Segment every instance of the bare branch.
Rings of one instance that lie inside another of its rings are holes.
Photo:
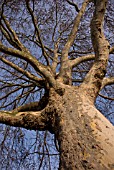
[[[114,100],[114,98],[108,97],[99,93],[99,96],[105,99],[112,100]]]
[[[0,56],[0,60],[4,62],[6,64],[13,68],[24,75],[28,78],[34,81],[36,85],[37,84],[38,86],[45,87],[45,80],[42,79],[37,77],[38,76],[36,76],[25,70],[13,63],[4,58],[5,57]]]
[[[22,45],[18,38],[15,32],[10,26],[9,22],[8,22],[3,14],[3,9],[2,12],[2,18],[5,24],[7,29],[5,29],[4,25],[3,27],[3,23],[1,27],[1,28],[6,37],[6,38],[10,44],[17,48],[18,50],[10,48],[5,47],[0,41],[0,51],[6,54],[9,54],[20,58],[23,59],[33,66],[34,69],[46,78],[50,85],[55,87],[56,85],[56,83],[54,77],[52,76],[52,72],[49,66],[47,67],[47,68],[34,57],[32,56],[26,47],[24,47],[23,43]],[[39,41],[41,45],[43,52],[44,56],[47,57],[47,53],[45,51],[44,46],[40,37],[40,34],[37,26],[36,25],[36,20],[33,14],[32,10],[29,5],[29,3],[30,2],[26,1],[27,7],[29,11],[29,12],[31,15],[35,28],[38,35]],[[49,65],[49,63],[47,64]]]
[[[78,29],[80,22],[81,19],[85,11],[87,4],[88,6],[89,0],[85,0],[83,3],[81,8],[79,12],[75,18],[74,20],[74,24],[72,29],[70,33],[67,41],[62,51],[61,62],[60,74],[59,76],[63,78],[64,78],[65,74],[66,74],[65,72],[66,68],[68,70],[69,67],[69,74],[68,72],[69,76],[67,77],[71,77],[70,73],[71,75],[71,71],[70,64],[68,57],[68,53],[70,48],[74,42],[74,40],[75,40]]]
[[[34,69],[45,77],[49,83],[49,84],[55,88],[57,88],[57,84],[51,72],[52,72],[50,68],[47,66],[45,66],[41,63],[33,56],[31,55],[29,51],[22,51],[10,48],[9,48],[5,46],[0,42],[0,51],[6,54],[13,55],[14,57],[18,57],[26,61],[32,65]]]
[[[37,34],[40,45],[41,43],[42,52],[46,60],[48,65],[49,65],[48,55],[46,51],[45,50],[42,40],[40,34],[40,30],[39,30],[37,22],[32,10],[29,4],[29,2],[30,1],[26,0],[26,5],[29,12],[32,18],[33,23],[35,28],[35,31]]]
[[[110,48],[110,54],[114,54],[114,46]]]
[[[54,36],[56,36],[56,30],[58,23],[58,5],[56,0],[56,7],[55,11],[56,15],[55,20],[55,24],[52,37],[53,43],[54,41]]]
[[[46,122],[47,121],[46,118],[45,113],[44,115],[45,111],[43,109],[42,111],[32,112],[21,112],[17,113],[6,111],[0,111],[0,123],[1,123],[12,126],[16,127],[20,127],[28,129],[38,130],[42,130],[42,131],[47,129]]]
[[[58,39],[54,46],[54,53],[53,62],[51,67],[54,74],[55,76],[56,72],[56,68],[58,64],[59,60],[58,62],[58,49],[59,39]]]
[[[72,79],[72,82],[77,82],[82,83],[84,81],[80,79]]]
[[[62,51],[62,55],[61,62],[64,62],[68,57],[68,53],[70,48],[74,41],[75,40],[78,29],[80,22],[81,19],[85,11],[87,4],[88,6],[89,0],[85,0],[79,12],[75,18],[73,27],[70,33],[67,41]]]
[[[18,107],[13,110],[13,112],[17,112],[30,111],[39,111],[45,108],[48,102],[48,95],[49,95],[47,91],[42,98],[41,97],[40,101],[32,102]]]
[[[20,90],[21,88],[22,87],[18,87],[12,90],[6,94],[4,96],[0,97],[0,100],[4,99],[10,96],[11,94],[16,92]]]
[[[105,77],[102,82],[102,84],[101,89],[108,85],[110,85],[114,84],[114,77],[110,77],[109,79],[109,77]]]
[[[91,23],[91,37],[94,50],[95,54],[95,61],[89,72],[87,74],[83,83],[82,82],[82,87],[86,86],[85,87],[85,89],[90,92],[90,98],[94,101],[96,97],[97,96],[102,84],[102,81],[105,75],[106,71],[107,64],[109,56],[109,44],[105,38],[105,36],[103,30],[103,26],[104,16],[106,8],[107,0],[101,0],[103,1],[96,0],[95,7],[95,9],[93,17]]]
[[[95,59],[95,55],[94,54],[90,54],[88,55],[79,57],[75,59],[71,60],[70,64],[71,64],[72,67],[74,67],[81,63],[82,62],[86,61],[93,60]],[[114,49],[113,47],[112,47],[109,52],[111,55]]]
[[[68,0],[66,0],[70,5],[74,6],[77,12],[79,12],[80,11],[77,5],[77,4],[74,3]]]
[[[94,49],[91,49],[87,51],[81,51],[73,50],[68,53],[69,55],[74,54],[84,54],[82,55],[87,54],[88,54],[95,51],[92,50]]]
[[[14,105],[13,106],[13,110],[16,106],[16,101],[20,102],[19,101],[19,100],[25,97],[25,100],[22,102],[25,102],[27,98],[30,93],[33,93],[34,88],[35,89],[34,85],[33,87],[31,87],[28,91],[24,92],[24,89],[29,87],[23,87],[23,90],[22,88],[22,87],[21,87],[17,89],[15,89],[6,94],[5,96],[1,97],[1,99],[5,99],[7,104],[5,106],[4,103],[1,107],[0,105],[0,108],[5,108],[12,105],[13,103]],[[20,89],[22,89],[22,91],[20,95],[19,95],[14,99],[12,100],[14,101],[10,101],[8,104],[7,98],[10,96],[8,95],[11,95],[17,91],[19,92]]]
[[[93,17],[91,23],[91,37],[94,50],[95,54],[96,60],[105,60],[103,59],[107,60],[109,52],[109,44],[105,38],[105,36],[103,30],[103,24],[105,12],[106,8],[107,0],[103,0],[103,1],[96,0],[95,5],[95,9]]]
[[[21,49],[25,50],[26,48],[24,46],[20,41],[16,34],[16,33],[11,27],[8,21],[4,15],[2,14],[0,22],[1,24],[1,30],[4,35],[10,44],[16,48],[20,50],[23,50]],[[2,22],[2,18],[5,24],[6,28],[4,26]]]
[[[82,62],[90,60],[94,60],[95,59],[95,55],[89,54],[91,55],[82,56],[70,61],[71,62],[71,66],[74,67],[81,63]]]

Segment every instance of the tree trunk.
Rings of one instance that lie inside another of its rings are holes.
[[[106,118],[101,114],[84,94],[81,88],[67,86],[67,87],[63,96],[60,96],[55,93],[56,94],[52,93],[50,95],[50,105],[54,104],[55,122],[53,118],[51,129],[52,128],[55,134],[58,141],[60,152],[60,165],[59,169],[62,170],[76,170],[74,169],[81,170],[86,169],[105,170],[114,169],[114,128]]]

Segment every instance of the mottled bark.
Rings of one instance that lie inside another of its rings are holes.
[[[16,127],[20,127],[25,128],[31,130],[41,130],[43,131],[48,129],[47,123],[45,122],[47,122],[47,118],[45,114],[45,112],[43,109],[41,112],[35,111],[37,112],[32,111],[22,112],[16,113],[15,111],[15,113],[11,111],[12,112],[6,111],[0,111],[0,123]]]
[[[56,96],[56,102],[54,105],[55,117],[52,122],[52,128],[58,140],[60,152],[60,165],[59,169],[62,170],[74,170],[93,169],[98,170],[113,169],[114,167],[114,132],[113,134],[114,128],[105,117],[101,115],[101,114],[89,100],[86,95],[85,97],[80,90],[80,88],[75,88],[67,87],[65,93],[62,97],[55,95],[53,96]],[[51,102],[54,103],[53,97]]]
[[[105,37],[103,29],[104,16],[106,8],[107,0],[96,0],[95,2],[94,0],[95,9],[91,23],[91,38],[95,54],[95,61],[92,67],[86,76],[83,84],[82,85],[83,88],[85,85],[86,92],[90,97],[93,102],[95,101],[96,96],[97,96],[100,89],[101,89],[102,83],[103,78],[105,77],[107,64],[108,63],[109,51],[110,47],[108,42]]]
[[[18,72],[24,75],[38,87],[42,87],[49,90],[49,94],[45,96],[40,101],[24,105],[17,108],[10,112],[6,111],[0,111],[0,123],[12,126],[21,127],[34,130],[47,130],[54,134],[58,141],[60,154],[60,163],[59,170],[86,170],[90,169],[99,170],[114,170],[114,128],[109,121],[94,107],[94,102],[99,92],[105,85],[114,83],[114,78],[104,78],[105,76],[109,53],[113,53],[114,49],[109,50],[109,45],[103,33],[103,23],[107,0],[98,0],[94,1],[95,9],[91,23],[91,38],[95,54],[80,57],[73,60],[68,59],[69,51],[75,40],[81,19],[90,0],[85,0],[79,12],[75,18],[73,26],[66,42],[60,54],[60,61],[58,56],[59,46],[59,40],[55,44],[55,49],[50,52],[54,52],[54,56],[51,64],[49,65],[49,57],[40,35],[38,24],[33,11],[29,5],[29,1],[26,1],[26,6],[32,19],[38,41],[39,47],[41,47],[42,53],[47,63],[47,65],[38,61],[36,57],[32,55],[29,51],[19,40],[16,34],[12,29],[3,15],[1,17],[1,21],[4,20],[1,24],[1,30],[6,39],[13,47],[7,47],[0,42],[0,52],[4,54],[24,60],[33,67],[37,74],[33,75],[32,72],[23,69],[17,65],[0,56],[0,60]],[[95,61],[80,87],[72,87],[72,68],[84,61],[95,59]],[[4,29],[4,25],[13,38],[11,39]],[[58,74],[56,74],[57,65],[60,64],[60,70]],[[2,99],[8,96],[8,92]],[[10,84],[7,85],[10,89]]]
[[[83,170],[87,169],[102,170],[109,170],[114,168],[114,127],[110,123],[95,107],[88,97],[83,93],[83,89],[79,87],[73,87],[66,85],[64,87],[65,90],[62,96],[57,93],[54,89],[50,89],[48,103],[44,109],[38,112],[27,111],[23,112],[16,113],[8,112],[4,112],[0,113],[0,122],[13,126],[23,127],[27,129],[42,130],[47,130],[54,134],[58,141],[60,154],[60,165],[59,170]]]

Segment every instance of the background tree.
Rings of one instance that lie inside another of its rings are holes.
[[[114,169],[114,128],[102,114],[97,110],[99,110],[113,122],[113,99],[114,76],[113,67],[113,55],[114,51],[113,42],[113,2],[104,0],[97,0],[93,2],[88,0],[77,2],[78,1],[62,0],[64,1],[54,0],[30,1],[2,0],[0,3],[1,7],[0,30],[1,30],[0,37],[0,66],[1,70],[0,75],[1,102],[0,123],[20,128],[12,128],[8,126],[2,125],[0,129],[1,133],[1,169],[20,169],[52,169],[58,168],[57,162],[55,165],[55,159],[59,159],[59,169]],[[21,128],[37,131],[36,133],[27,131]],[[108,9],[106,12],[106,4]]]

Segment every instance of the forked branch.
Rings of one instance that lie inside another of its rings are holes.
[[[38,23],[37,22],[33,12],[30,6],[29,1],[30,0],[26,0],[26,5],[29,12],[31,16],[32,20],[35,30],[36,34],[38,38],[39,43],[40,43],[43,55],[45,57],[47,64],[48,66],[49,64],[49,60],[47,52],[45,50],[44,45],[41,38],[40,31],[38,27]]]
[[[4,15],[2,14],[0,21],[1,27],[0,28],[3,34],[6,38],[9,43],[14,47],[20,50],[26,50],[26,49],[22,43],[20,41],[15,31],[11,28],[10,24]]]
[[[63,62],[68,58],[68,54],[69,50],[73,43],[76,37],[76,36],[80,22],[80,21],[82,17],[89,2],[89,0],[85,0],[78,14],[77,15],[74,20],[74,24],[72,29],[70,33],[67,41],[62,51],[62,56],[61,61]]]
[[[11,67],[17,71],[24,75],[29,79],[35,82],[36,85],[40,87],[45,87],[46,83],[45,85],[45,80],[41,78],[39,78],[36,76],[32,74],[28,71],[25,70],[13,63],[1,56],[0,55],[0,60],[6,64],[7,65]]]
[[[68,0],[66,0],[70,5],[74,6],[77,12],[81,11],[79,10],[78,5]]]
[[[52,73],[51,69],[47,66],[46,66],[41,63],[28,51],[21,51],[16,49],[10,48],[9,48],[5,46],[0,42],[0,51],[6,54],[12,55],[13,57],[17,57],[26,61],[32,66],[33,66],[34,69],[43,76],[45,77],[50,86],[54,87],[55,89],[58,88],[57,85],[57,83]]]
[[[39,101],[28,103],[24,105],[20,106],[16,108],[11,112],[15,112],[13,113],[17,112],[15,113],[20,112],[35,111],[40,111],[44,109],[48,103],[49,95],[47,90],[46,93],[44,95]]]
[[[102,82],[102,84],[101,89],[106,86],[109,85],[110,85],[114,84],[114,77],[105,77]]]
[[[90,54],[88,55],[82,56],[74,59],[70,61],[70,65],[73,67],[74,67],[81,63],[82,62],[93,60],[95,59],[95,55],[94,54]],[[114,47],[110,48],[109,54],[113,54],[114,50]]]
[[[94,50],[95,54],[95,61],[92,67],[86,76],[84,82],[82,83],[82,87],[86,86],[85,87],[85,89],[90,92],[91,99],[94,101],[99,92],[100,88],[101,88],[103,79],[105,76],[107,64],[109,56],[109,44],[105,37],[103,30],[103,24],[105,12],[106,8],[107,0],[96,0],[95,7],[95,9],[91,23],[91,37]]]
[[[73,44],[77,34],[79,25],[82,17],[84,13],[89,2],[89,0],[85,0],[83,3],[81,8],[79,12],[76,17],[75,17],[73,26],[71,31],[69,35],[66,43],[62,51],[61,60],[60,76],[61,77],[63,78],[64,77],[66,73],[65,74],[65,70],[69,70],[67,69],[70,68],[69,71],[68,75],[69,74],[70,76],[68,77],[71,77],[70,73],[71,69],[70,66],[70,62],[68,58],[68,53],[70,49],[70,48]]]

